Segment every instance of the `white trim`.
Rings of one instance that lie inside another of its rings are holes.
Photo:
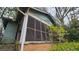
[[[34,44],[39,43],[37,44],[42,43],[51,43],[51,41],[27,41],[23,44],[29,44],[36,43]]]
[[[37,8],[33,7],[30,7],[30,8],[42,13],[47,14],[49,13],[47,12],[46,12]]]
[[[52,26],[47,23],[41,20],[35,16],[30,13],[27,14],[29,15],[39,21],[40,21],[48,26]]]
[[[20,39],[21,47],[21,51],[23,51],[24,44],[26,37],[27,28],[28,16],[29,8],[25,14],[22,27]]]
[[[29,27],[27,27],[27,28],[32,30],[41,32],[45,33],[49,33],[47,32],[36,29]]]
[[[49,26],[51,26],[49,24],[41,20],[33,15],[29,12],[27,13],[32,17],[33,17],[37,20],[42,22],[43,23],[44,23]],[[24,15],[26,14],[18,8],[17,9],[18,11]],[[32,9],[34,9],[33,7]],[[30,9],[30,8],[29,7],[29,9]]]
[[[18,11],[24,15],[26,14],[18,8],[17,9]]]

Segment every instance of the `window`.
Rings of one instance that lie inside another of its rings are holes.
[[[49,36],[47,26],[41,22],[30,16],[29,16],[28,20],[27,29],[26,37],[26,41],[45,41],[49,39]]]

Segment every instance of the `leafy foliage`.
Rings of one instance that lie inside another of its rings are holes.
[[[1,19],[3,16],[12,17],[14,18],[12,19],[15,19],[17,14],[17,11],[15,7],[0,7],[0,15]]]
[[[67,37],[68,41],[79,41],[79,31],[77,29],[73,28],[68,30],[68,36],[67,34],[68,38]]]
[[[52,31],[54,35],[54,37],[55,41],[57,38],[59,41],[64,41],[64,36],[66,32],[67,31],[63,28],[65,27],[60,27],[52,25],[51,27],[50,25],[50,28]],[[56,38],[56,39],[55,39],[55,38]]]
[[[72,19],[71,23],[71,27],[67,29],[66,28],[67,32],[65,36],[67,36],[68,41],[79,41],[79,19],[78,21],[75,17],[74,19]]]

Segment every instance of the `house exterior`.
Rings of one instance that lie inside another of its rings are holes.
[[[26,44],[35,43],[39,44],[37,43],[50,43],[53,38],[52,37],[53,34],[51,32],[49,28],[49,26],[53,25],[51,24],[55,24],[55,23],[52,18],[49,14],[45,12],[35,8],[25,7],[27,8],[22,7],[17,9],[18,10],[17,14],[16,19],[17,20],[13,21],[9,18],[8,20],[6,17],[7,21],[6,22],[4,21],[4,25],[5,29],[3,37],[2,42],[7,43],[15,43],[17,40],[19,43],[20,48],[18,49],[22,50],[23,50],[23,49],[25,45]],[[8,26],[5,26],[5,22],[7,25]],[[2,19],[4,20],[6,19]]]

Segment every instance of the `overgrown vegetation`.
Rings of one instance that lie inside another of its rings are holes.
[[[55,41],[60,41],[61,42],[65,41],[64,37],[67,31],[63,28],[65,27],[60,27],[52,25],[51,27],[50,25],[50,29],[53,33],[53,37]]]
[[[71,50],[72,51],[79,50],[79,42],[78,44],[79,40],[79,8],[77,7],[55,7],[51,8],[50,6],[50,10],[49,15],[50,13],[53,19],[51,20],[55,19],[55,20],[58,24],[60,26],[56,26],[54,25],[50,26],[50,30],[51,30],[53,34],[52,38],[53,36],[53,43],[54,43],[51,48],[50,50],[53,51],[51,50],[58,51],[70,51]],[[11,19],[16,19],[17,11],[16,7],[0,7],[0,19],[2,19],[2,18],[7,16],[8,17],[13,18]],[[65,19],[69,21],[68,23],[70,24],[66,24],[70,27],[65,27],[64,24],[64,22],[67,22],[63,20]],[[43,8],[37,8],[46,12],[48,12],[47,9]],[[52,11],[55,10],[55,12]],[[53,14],[54,12],[54,16]],[[17,45],[17,42],[16,43]],[[17,49],[17,46],[16,47]]]
[[[60,43],[52,44],[52,47],[48,50],[53,51],[79,51],[79,43],[77,42],[66,42],[64,43]]]
[[[51,26],[50,29],[51,29],[53,33],[53,39],[54,37],[53,41],[54,40],[51,48],[50,51],[79,51],[79,25],[78,24],[79,20],[75,21],[73,21],[70,28],[65,27],[67,28],[60,26],[61,27],[55,26]],[[59,42],[56,43],[55,41],[57,40],[57,38]]]
[[[78,42],[79,40],[79,30],[75,29],[77,28],[71,28],[73,29],[69,29],[67,35],[66,33],[67,37],[67,38],[69,42],[73,41]]]

